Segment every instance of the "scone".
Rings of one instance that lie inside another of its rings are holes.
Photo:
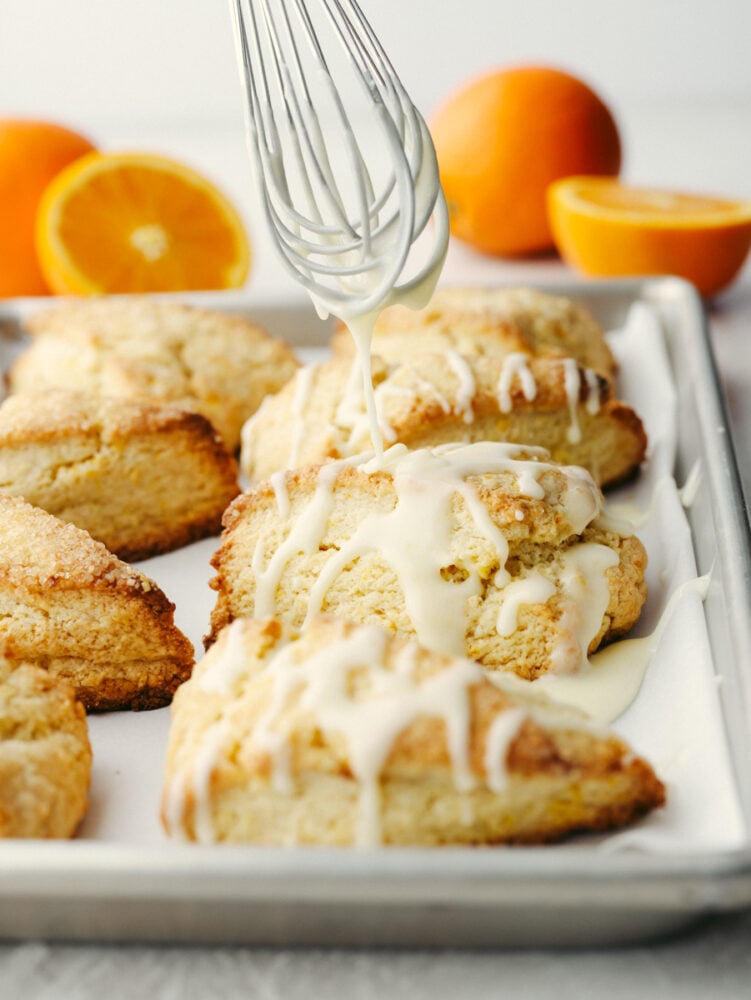
[[[86,811],[92,759],[85,714],[70,685],[31,665],[13,665],[0,657],[0,838],[67,838],[74,834]]]
[[[647,441],[641,420],[631,408],[614,397],[613,384],[590,368],[582,370],[572,358],[535,358],[521,353],[465,356],[451,349],[437,354],[415,354],[406,362],[389,362],[373,356],[371,367],[378,420],[385,443],[401,442],[412,448],[430,447],[447,442],[506,441],[545,447],[557,462],[585,466],[601,486],[612,486],[633,476],[644,459]],[[266,400],[242,430],[241,467],[254,483],[282,470],[355,455],[373,448],[358,367],[345,357],[301,368],[288,385]]]
[[[23,393],[9,397],[0,408],[0,492],[24,497],[28,502],[86,530],[124,560],[139,560],[163,553],[220,531],[222,512],[239,491],[236,463],[205,416],[170,405],[53,388],[43,393]]]
[[[397,639],[380,627],[319,618],[295,641],[284,643],[278,621],[238,620],[227,628],[174,698],[161,814],[168,833],[188,840],[283,845],[306,844],[343,846],[535,843],[555,840],[577,831],[605,830],[628,823],[664,803],[665,789],[650,766],[615,736],[593,732],[581,720],[510,693],[490,681],[476,662],[443,656]]]
[[[134,568],[120,561],[86,532],[16,498],[0,494],[0,654],[12,663],[30,662],[71,683],[84,706],[93,710],[154,708],[169,702],[176,687],[190,675],[194,659],[193,646],[173,622],[174,606],[155,583]]]
[[[490,670],[508,670],[530,680],[550,670],[565,674],[584,666],[588,652],[628,631],[638,619],[645,597],[645,552],[641,542],[600,518],[602,495],[585,469],[551,464],[545,451],[502,443],[485,442],[412,451],[397,445],[382,460],[357,467],[344,461],[281,474],[238,497],[226,511],[221,545],[212,562],[218,573],[211,583],[218,594],[208,643],[236,617],[275,617],[294,635],[317,613],[328,613],[364,623],[376,622],[437,652],[471,657]]]
[[[31,314],[24,324],[33,344],[18,358],[8,374],[9,391],[42,390],[54,386],[100,392],[105,395],[140,396],[172,403],[203,414],[221,435],[230,452],[237,448],[242,424],[257,409],[265,395],[279,389],[293,375],[298,363],[291,349],[245,317],[206,310],[157,299],[137,297],[73,301]]]
[[[454,350],[461,354],[502,355],[519,352],[532,356],[572,357],[583,367],[592,368],[607,378],[613,378],[616,370],[615,360],[599,325],[586,309],[569,298],[526,288],[439,288],[425,309],[415,311],[403,306],[391,306],[383,312],[376,323],[372,344],[375,353],[388,360],[408,361],[414,354]],[[352,337],[343,325],[339,325],[332,340],[334,353],[350,355],[354,352]]]

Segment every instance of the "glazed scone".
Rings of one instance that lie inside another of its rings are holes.
[[[572,358],[535,358],[524,354],[464,356],[453,350],[416,356],[405,362],[389,362],[373,356],[371,368],[378,421],[385,444],[400,442],[411,448],[432,447],[446,442],[507,441],[545,447],[557,462],[585,466],[601,486],[612,486],[633,476],[645,458],[647,440],[642,423],[634,410],[614,397],[613,383],[589,369],[581,369]],[[300,368],[292,380],[275,395],[268,397],[242,430],[241,468],[254,483],[279,471],[354,455],[373,449],[359,369],[350,359],[344,357]]]
[[[122,559],[133,561],[163,553],[220,531],[222,512],[239,491],[236,463],[205,416],[170,405],[52,388],[43,393],[22,393],[8,397],[0,408],[0,492],[14,495],[86,530]]]
[[[0,838],[69,838],[75,833],[87,809],[92,757],[84,709],[76,699],[71,686],[36,667],[25,664],[15,666],[0,657]]]
[[[188,840],[282,845],[309,844],[339,846],[489,844],[550,842],[577,831],[605,830],[626,824],[664,803],[665,789],[650,766],[617,737],[593,732],[578,718],[552,710],[491,683],[481,668],[470,660],[441,656],[395,638],[377,624],[359,625],[318,617],[295,642],[284,643],[279,622],[238,619],[223,632],[174,699],[162,804],[162,820],[169,834]]]
[[[32,338],[31,346],[16,360],[7,377],[10,391],[41,390],[54,386],[100,392],[105,395],[148,397],[202,413],[219,432],[230,452],[238,446],[241,427],[267,394],[278,390],[293,375],[298,363],[290,348],[247,318],[144,297],[73,301],[31,314],[23,324]]]
[[[490,670],[507,670],[529,679],[551,670],[562,673],[578,670],[597,647],[627,632],[638,619],[645,597],[645,551],[639,540],[614,528],[600,516],[602,495],[585,469],[551,464],[545,451],[502,443],[485,442],[411,451],[396,445],[381,460],[358,466],[337,462],[279,475],[235,499],[226,512],[221,546],[212,560],[217,573],[211,584],[218,594],[208,643],[235,617],[276,617],[294,635],[313,616],[322,612],[365,623],[377,622],[403,638],[414,638],[434,651],[471,657]]]
[[[178,685],[190,675],[194,659],[193,645],[174,624],[174,606],[155,583],[133,567],[123,563],[86,532],[16,498],[0,494],[0,654],[12,663],[30,662],[71,683],[85,707],[94,710],[154,708],[168,703]]]
[[[406,361],[416,354],[454,350],[461,354],[504,355],[518,352],[533,356],[573,357],[582,367],[592,368],[607,378],[614,378],[616,364],[601,328],[588,311],[571,299],[528,288],[476,288],[438,288],[427,307],[417,311],[399,305],[390,307],[383,312],[376,323],[372,343],[373,351],[387,360]],[[334,354],[353,354],[352,337],[344,326],[339,324],[332,340]]]

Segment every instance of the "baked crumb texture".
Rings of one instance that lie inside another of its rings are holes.
[[[394,362],[373,355],[371,367],[377,408],[385,446],[401,443],[410,448],[432,447],[447,442],[504,441],[543,446],[559,463],[584,466],[604,488],[632,478],[645,458],[647,441],[642,422],[634,410],[615,397],[613,383],[591,368],[583,369],[571,358],[537,357],[521,353],[460,354],[453,349],[435,353],[416,353]],[[278,471],[356,455],[372,448],[361,383],[353,369],[353,358],[341,355],[327,362],[300,369],[294,378],[276,394],[267,398],[242,431],[241,467],[253,482],[260,482]]]
[[[536,357],[571,357],[582,367],[593,369],[610,380],[616,374],[616,363],[600,327],[588,311],[568,297],[555,296],[531,288],[439,288],[427,306],[418,312],[403,306],[392,306],[382,313],[375,327],[372,344],[374,353],[388,361],[406,361],[415,355],[452,349],[463,355],[503,356],[517,352]],[[353,354],[352,338],[343,326],[339,325],[332,340],[334,355]]]
[[[587,653],[626,633],[637,621],[646,596],[644,546],[635,536],[622,534],[598,518],[600,494],[585,470],[546,464],[535,449],[529,462],[510,460],[506,470],[449,481],[451,486],[408,470],[371,472],[338,463],[294,471],[242,494],[227,509],[221,545],[214,557],[216,601],[208,644],[236,617],[275,617],[295,633],[312,614],[322,612],[365,623],[378,623],[402,638],[417,638],[427,646],[472,657],[488,670],[508,670],[531,680],[550,669],[577,670]],[[466,447],[482,467],[485,455],[513,446],[475,444]],[[506,600],[517,608],[504,626],[499,625]],[[442,630],[457,622],[460,634],[444,637]],[[585,619],[599,600],[602,608],[595,621]],[[585,566],[595,558],[601,567],[592,573]]]
[[[0,657],[0,838],[67,838],[74,834],[86,811],[92,758],[84,710],[69,684],[30,664],[11,663]]]
[[[178,685],[190,675],[194,658],[192,645],[174,624],[174,607],[157,585],[138,570],[121,561],[83,530],[64,522],[18,498],[0,495],[0,653],[13,664],[28,661],[71,683],[82,703],[90,710],[154,708],[168,703]]]
[[[379,627],[318,618],[292,643],[284,644],[280,622],[239,620],[225,630],[175,697],[162,802],[163,823],[172,836],[198,841],[266,844],[389,845],[529,844],[553,841],[578,831],[602,831],[625,825],[664,803],[665,790],[650,766],[617,737],[589,730],[582,722],[511,694],[491,682],[476,663],[440,655],[395,638]]]
[[[30,503],[84,529],[122,559],[133,561],[163,553],[220,531],[222,512],[239,491],[236,462],[205,416],[172,405],[51,388],[43,392],[26,392],[8,397],[0,408],[0,492],[21,496]]]
[[[267,394],[277,391],[294,373],[298,363],[291,349],[247,318],[144,297],[72,301],[31,314],[24,325],[33,342],[10,369],[7,379],[10,392],[41,391],[53,386],[96,392],[108,396],[141,397],[174,404],[203,414],[217,430],[230,452],[238,447],[241,427]]]

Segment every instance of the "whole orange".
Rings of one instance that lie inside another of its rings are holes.
[[[49,181],[72,161],[94,149],[93,144],[81,134],[54,123],[26,119],[0,118],[0,297],[48,294],[48,289],[38,264],[35,246],[35,219],[40,198]]]
[[[481,252],[507,256],[523,255],[548,249],[554,246],[546,210],[546,189],[554,180],[575,174],[618,175],[621,163],[621,143],[615,119],[601,98],[583,81],[558,69],[540,66],[523,66],[497,70],[474,80],[450,96],[435,114],[429,124],[436,149],[442,184],[448,201],[452,233]]]

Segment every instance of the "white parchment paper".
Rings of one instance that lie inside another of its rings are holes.
[[[596,840],[600,849],[665,851],[724,850],[742,846],[747,836],[734,785],[718,694],[718,684],[709,647],[699,590],[686,588],[665,625],[637,699],[612,727],[649,761],[668,787],[668,804],[631,829]],[[650,514],[638,532],[650,555],[647,576],[649,598],[635,635],[648,635],[655,629],[673,592],[696,575],[691,537],[676,483],[671,479],[676,445],[676,392],[658,321],[646,303],[636,303],[624,328],[609,335],[620,365],[619,396],[633,407],[643,419],[650,443],[648,460],[638,480],[609,497],[609,501],[633,503]],[[79,835],[84,838],[131,843],[167,842],[158,818],[164,756],[169,723],[169,709],[143,713],[117,713],[89,718],[95,763],[90,811]],[[176,623],[192,639],[200,656],[214,596],[207,583],[212,574],[209,562],[218,542],[211,538],[174,553],[141,563],[140,568],[158,583],[176,605]],[[594,841],[571,841],[572,851]]]

